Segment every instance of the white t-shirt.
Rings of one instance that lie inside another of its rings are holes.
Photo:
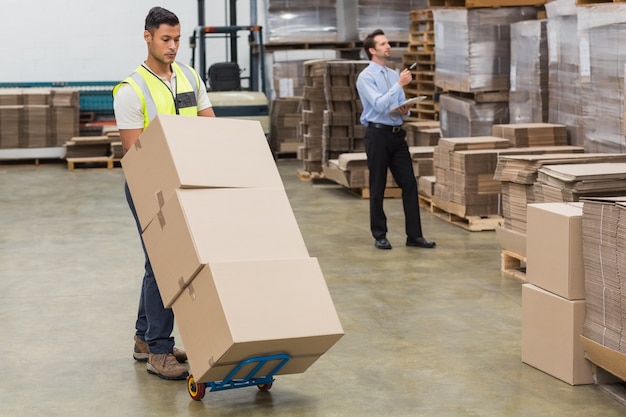
[[[117,91],[114,100],[114,110],[116,122],[118,129],[140,129],[144,127],[144,118],[141,99],[129,84],[123,84]],[[201,111],[212,106],[208,97],[206,90],[201,83],[199,90],[197,99],[198,105],[198,111]],[[176,91],[176,73],[172,72],[171,83],[165,78],[159,77],[171,91]],[[145,69],[149,69],[144,65]]]

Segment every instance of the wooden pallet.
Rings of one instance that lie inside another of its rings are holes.
[[[501,272],[508,276],[519,279],[526,282],[526,257],[506,250],[502,250],[501,255]]]
[[[82,157],[80,158],[66,158],[68,169],[70,171],[74,171],[75,169],[80,167],[85,168],[93,168],[98,167],[102,168],[104,167],[109,170],[114,168],[115,164],[120,162],[120,159],[116,158],[108,157]]]
[[[452,213],[463,207],[457,204],[446,202],[433,198],[430,203],[430,212],[435,216],[452,224],[469,231],[493,231],[498,226],[504,223],[503,217],[499,215],[478,216],[470,215],[461,215]]]
[[[297,169],[297,174],[300,180],[305,181],[310,181],[316,179],[324,178],[324,173],[322,172],[312,172],[301,169]]]

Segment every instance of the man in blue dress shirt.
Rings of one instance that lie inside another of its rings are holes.
[[[402,128],[403,118],[409,115],[410,104],[396,108],[406,100],[403,87],[413,79],[409,69],[404,69],[399,73],[386,67],[387,60],[391,57],[391,48],[387,38],[382,30],[377,30],[366,36],[363,45],[364,49],[371,63],[359,74],[356,85],[363,107],[360,123],[367,126],[365,138],[365,143],[369,173],[370,203],[370,228],[375,241],[375,248],[391,250],[392,246],[387,238],[387,219],[383,209],[383,204],[388,168],[401,189],[405,217],[406,245],[425,248],[434,248],[436,244],[423,238],[418,200],[417,183],[414,173],[412,161],[405,138],[407,133]]]

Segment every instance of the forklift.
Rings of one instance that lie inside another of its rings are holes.
[[[229,0],[230,10],[230,26],[204,26],[204,0],[198,0],[198,7],[199,25],[194,29],[193,34],[190,38],[190,46],[192,50],[191,66],[195,68],[207,87],[207,92],[215,113],[217,117],[225,117],[258,120],[261,124],[266,135],[269,136],[270,127],[269,104],[266,89],[265,68],[262,27],[257,25],[241,26],[236,25],[236,0]],[[209,39],[222,39],[227,41],[229,45],[228,61],[214,63],[207,68],[207,43]],[[238,40],[242,32],[247,33],[249,53],[249,74],[246,78],[241,76],[243,70],[239,67],[238,56]]]

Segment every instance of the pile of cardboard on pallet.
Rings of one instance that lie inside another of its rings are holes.
[[[424,120],[426,121],[405,121],[403,127],[407,133],[405,139],[409,146],[436,146],[441,135],[439,127],[440,122],[434,120],[430,121]]]
[[[54,147],[62,146],[71,137],[78,135],[79,127],[79,92],[67,89],[51,89],[30,88],[26,89],[0,89],[0,148],[8,149],[13,148],[31,148]]]
[[[362,111],[362,107],[356,89],[356,78],[362,69],[368,65],[368,61],[332,60],[314,60],[305,62],[306,85],[302,102],[302,121],[300,125],[303,145],[300,157],[304,162],[303,171],[321,173],[328,160],[337,158],[339,154],[344,153],[364,150],[363,140],[366,129],[360,125],[359,118]]]
[[[626,194],[626,163],[610,162],[602,163],[571,164],[563,165],[548,165],[539,169],[535,190],[536,198],[546,202],[579,201],[582,196],[610,196],[622,193]]]
[[[626,307],[623,302],[626,285],[624,268],[626,257],[626,197],[610,197],[606,198],[583,198],[582,240],[584,264],[584,283],[586,295],[586,304],[582,342],[588,359],[601,368],[626,381],[626,335],[624,323],[626,322]]]
[[[330,159],[328,165],[324,167],[324,177],[330,179],[347,188],[363,192],[363,190],[369,188],[369,171],[367,165],[367,157],[365,152],[355,152],[353,153],[343,153],[339,155],[337,159]],[[430,146],[410,146],[409,150],[413,163],[414,172],[416,177],[433,175],[433,159],[434,147]],[[392,174],[388,170],[386,186],[389,188],[397,188],[398,186],[394,180]]]
[[[435,85],[449,92],[440,96],[440,114],[442,137],[465,137],[490,135],[492,123],[507,123],[509,119],[508,107],[510,82],[510,25],[520,21],[536,19],[537,9],[533,7],[503,7],[498,8],[464,9],[433,9],[437,50],[435,72]],[[483,94],[487,92],[495,92],[499,94]]]
[[[343,331],[317,259],[310,257],[299,229],[269,147],[259,124],[252,121],[215,118],[188,118],[172,115],[158,115],[121,161],[143,232],[143,237],[164,304],[172,307],[194,378],[198,382],[220,381],[243,360],[264,355],[287,353],[291,358],[278,374],[302,373],[342,337]]]

